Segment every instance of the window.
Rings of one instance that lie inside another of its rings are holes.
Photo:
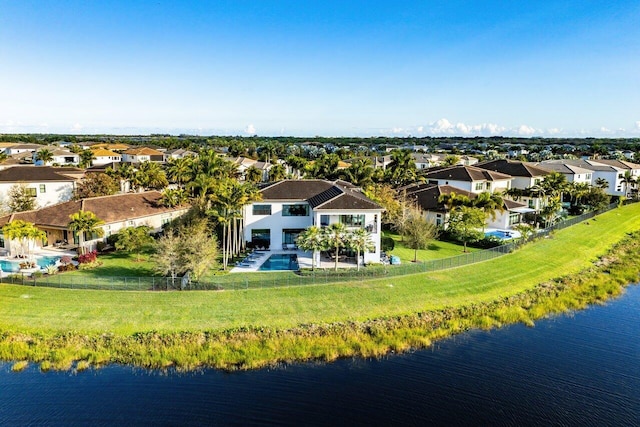
[[[363,227],[364,225],[365,219],[365,215],[340,215],[340,222],[346,226],[349,227]]]
[[[535,203],[534,199],[529,199],[528,204],[529,208],[534,209],[535,209]]]
[[[306,204],[294,204],[292,205],[283,205],[282,212],[282,216],[309,216],[309,206]]]
[[[41,184],[40,183],[39,188],[40,193],[46,193],[46,186],[45,184]]]
[[[253,205],[253,215],[271,215],[271,205]]]
[[[324,227],[329,226],[330,222],[330,216],[328,215],[321,215],[320,219],[320,223],[321,227]]]
[[[536,178],[535,180],[534,178],[534,185],[539,185],[541,183],[541,179],[540,178]]]
[[[476,191],[482,191],[483,189],[483,183],[481,182],[477,182],[479,183],[476,183],[474,188],[475,188]]]
[[[589,173],[587,174],[586,175],[586,180],[591,180],[592,176],[593,175]]]
[[[270,229],[252,229],[251,232],[251,242],[253,247],[260,248],[269,249],[270,245]]]
[[[135,226],[135,221],[131,220],[127,222],[127,225],[130,226]]]
[[[161,225],[164,225],[169,223],[170,221],[171,223],[171,214],[163,214],[161,217]]]
[[[26,191],[26,195],[32,197],[37,197],[37,189],[35,188],[27,188]]]
[[[509,215],[509,225],[511,225],[516,224],[520,222],[520,214],[516,213],[513,213]]]
[[[489,190],[491,189],[491,184],[490,182],[486,182],[486,189]]]

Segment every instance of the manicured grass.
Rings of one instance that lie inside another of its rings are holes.
[[[79,270],[61,273],[66,277],[68,276],[79,277],[95,278],[114,277],[147,277],[156,275],[153,270],[153,264],[149,261],[150,253],[150,248],[141,253],[141,261],[137,261],[135,254],[119,251],[100,254],[97,259],[103,264],[93,269],[87,270]]]
[[[417,261],[426,261],[457,256],[463,254],[463,246],[455,243],[433,240],[427,249],[419,250],[417,252]],[[388,253],[391,255],[395,255],[399,257],[403,263],[412,262],[414,259],[414,250],[405,246],[400,235],[386,230],[383,235],[394,238],[395,246],[393,250]],[[469,252],[477,251],[479,249],[471,248],[467,248],[468,253]]]
[[[316,324],[384,318],[492,300],[530,289],[542,282],[583,270],[629,232],[640,229],[640,204],[633,204],[609,212],[589,221],[557,232],[553,237],[532,243],[511,254],[485,262],[445,271],[348,283],[272,289],[225,292],[194,291],[190,292],[126,292],[67,290],[6,285],[0,285],[0,330],[55,332],[71,331],[128,334],[144,331],[220,331],[243,327],[291,328],[303,324]]]

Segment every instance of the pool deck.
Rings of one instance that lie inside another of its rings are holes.
[[[254,259],[256,261],[248,265],[238,265],[233,267],[230,271],[230,273],[238,273],[257,272],[264,262],[268,259],[270,255],[279,254],[296,254],[299,266],[300,269],[307,268],[312,268],[312,261],[311,254],[312,253],[298,250],[293,250],[285,251],[282,250],[278,251],[265,251],[259,252],[260,256]],[[321,262],[315,267],[322,269],[330,269],[335,267],[335,262],[331,260],[327,260],[325,257],[321,257]],[[338,268],[356,268],[356,264],[353,262],[338,261]],[[288,270],[272,270],[281,272]],[[268,271],[259,271],[262,272],[270,272]]]
[[[52,256],[59,257],[68,256],[73,257],[72,258],[78,254],[74,251],[58,249],[41,248],[35,250],[32,255],[36,258],[46,256]],[[18,262],[22,260],[20,258],[12,257],[4,250],[4,252],[0,252],[0,260]],[[12,274],[17,274],[14,272],[1,271],[0,277],[6,277]]]

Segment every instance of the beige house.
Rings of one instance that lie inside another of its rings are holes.
[[[47,238],[42,242],[37,242],[36,247],[56,246],[62,244],[78,244],[78,236],[69,229],[70,215],[80,211],[91,211],[106,224],[102,226],[104,237],[85,235],[86,246],[91,250],[95,249],[97,242],[106,240],[108,236],[115,234],[123,228],[145,225],[150,227],[154,231],[160,231],[163,224],[170,222],[187,212],[189,206],[182,206],[171,208],[161,205],[161,193],[157,191],[151,191],[142,193],[132,193],[90,198],[77,201],[71,201],[37,210],[10,214],[0,218],[0,228],[14,220],[22,220],[33,223],[40,229],[46,232]],[[0,230],[0,247],[11,251],[11,243],[5,240]]]

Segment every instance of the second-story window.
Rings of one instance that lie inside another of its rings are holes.
[[[283,205],[282,212],[282,216],[309,216],[309,206],[306,204],[293,204],[291,205]]]
[[[271,215],[271,205],[266,205],[263,204],[259,205],[253,205],[253,207],[252,211],[253,215]]]

